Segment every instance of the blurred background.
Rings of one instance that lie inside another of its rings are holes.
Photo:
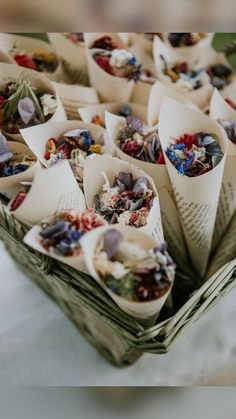
[[[96,390],[97,389],[84,389],[80,388],[76,389],[34,389],[5,389],[0,391],[1,414],[4,419],[40,419],[43,417],[46,419],[81,419],[87,417],[90,419],[114,419],[118,418],[141,419],[145,417],[149,419],[157,419],[161,418],[170,419],[196,419],[200,417],[203,419],[221,419],[225,416],[228,419],[235,419],[235,402],[236,390],[231,388],[223,388],[219,389],[213,388],[177,389],[178,388],[166,389],[162,388],[158,389],[144,388],[137,389],[133,388],[127,389],[119,389],[119,388]]]
[[[233,31],[235,27],[235,10],[236,6],[234,0],[153,0],[108,0],[60,0],[60,8],[55,0],[50,1],[44,0],[33,1],[29,0],[0,0],[0,22],[2,31],[66,31],[70,32],[87,31],[129,31],[157,31],[157,25],[160,32],[169,30],[173,28],[177,31]]]

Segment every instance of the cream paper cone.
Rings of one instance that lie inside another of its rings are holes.
[[[221,95],[225,98],[231,99],[234,102],[236,102],[236,80],[229,84],[231,85],[227,85],[224,89],[221,90]]]
[[[78,209],[83,212],[86,208],[85,199],[83,193],[77,183],[73,173],[67,160],[65,160],[60,162],[56,165],[50,168],[41,170],[36,172],[30,189],[26,197],[20,206],[16,210],[11,212],[15,217],[29,225],[34,225],[55,214],[68,209]],[[8,205],[9,212],[14,198],[13,198]]]
[[[173,47],[169,41],[168,40],[168,33],[164,33],[163,36],[163,40],[166,46],[172,50],[170,51],[174,51],[180,54],[190,63],[198,63],[202,57],[202,56],[207,55],[211,47],[212,42],[214,37],[214,33],[206,33],[204,38],[200,40],[197,44],[191,46]],[[159,36],[158,39],[160,39]]]
[[[87,61],[88,65],[88,69],[90,80],[91,86],[95,88],[99,95],[102,102],[110,102],[123,101],[128,102],[131,97],[135,82],[133,80],[129,80],[125,78],[120,77],[116,77],[108,73],[101,68],[95,61],[93,57],[94,53],[102,50],[91,49],[86,51]]]
[[[148,39],[145,35],[145,33],[130,33],[130,43],[132,48],[132,45],[139,44],[142,48],[145,51],[152,55],[153,48],[153,44],[152,40]]]
[[[163,55],[167,62],[168,63],[174,63],[186,61],[186,58],[174,50],[170,49],[165,43],[161,41],[159,37],[155,37],[154,41],[153,52],[154,56],[154,60],[157,70],[157,74],[160,81],[174,89],[185,96],[187,100],[188,100],[194,103],[201,109],[207,106],[209,102],[213,89],[213,87],[210,83],[210,79],[207,73],[203,73],[202,77],[202,81],[203,85],[198,89],[191,91],[186,91],[173,82],[171,80],[168,76],[163,73],[163,62],[160,56]],[[192,70],[199,69],[199,66],[192,65]]]
[[[76,44],[71,41],[62,33],[47,33],[48,37],[52,45],[58,56],[62,58],[66,63],[69,68],[78,72],[86,75],[88,71],[87,70],[86,56],[85,51],[85,47],[84,42]]]
[[[37,170],[40,170],[41,166],[37,160],[31,167],[25,171],[16,175],[5,177],[0,177],[0,193],[4,194],[7,198],[11,199],[22,187],[19,182],[28,182],[32,181]],[[14,154],[23,154],[28,156],[33,157],[34,155],[29,148],[25,145],[17,142],[10,141],[8,142],[9,150]]]
[[[154,199],[153,204],[148,216],[147,223],[145,226],[139,228],[139,230],[151,235],[156,241],[160,242],[164,241],[159,201],[159,197],[152,179],[142,170],[133,165],[113,157],[103,156],[96,156],[93,158],[86,160],[84,168],[84,192],[88,208],[94,208],[96,194],[101,193],[106,180],[102,174],[105,173],[112,187],[116,176],[121,172],[132,173],[134,180],[141,176],[147,178],[148,182],[148,186],[154,193]]]
[[[70,85],[62,83],[54,83],[55,89],[59,97],[66,112],[68,119],[73,120],[79,119],[78,108],[86,106],[91,104],[95,104],[99,103],[99,99],[97,93],[95,89],[90,87],[75,85]]]
[[[214,274],[220,270],[225,264],[236,259],[236,244],[235,240],[236,230],[236,212],[235,212],[225,233],[221,240],[213,257],[206,275],[206,279],[210,278]],[[225,270],[223,273],[225,278]]]
[[[49,53],[53,52],[51,45],[47,42],[31,37],[4,33],[0,33],[0,48],[1,52],[5,53],[9,57],[9,61],[2,61],[3,56],[0,55],[0,62],[7,62],[11,63],[16,64],[15,60],[11,57],[11,51],[15,48],[23,52],[27,53],[31,53],[35,49],[41,49]],[[56,69],[53,73],[47,72],[41,72],[51,80],[59,81],[64,79],[63,68],[60,60],[58,57],[58,64]]]
[[[236,145],[229,140],[228,141],[228,149],[224,172],[222,186],[219,203],[214,234],[213,241],[213,250],[217,247],[225,232],[236,209],[236,171],[235,167],[236,163]],[[226,121],[236,120],[236,111],[226,102],[217,89],[215,89],[212,98],[210,106],[210,117],[217,120],[228,120]]]
[[[58,121],[65,121],[67,118],[63,107],[59,98],[56,94],[53,84],[44,75],[34,71],[22,68],[22,67],[15,65],[0,63],[0,88],[4,88],[7,82],[13,79],[15,80],[19,78],[23,73],[28,77],[31,82],[32,86],[39,89],[43,92],[51,94],[56,96],[57,102],[57,108],[55,112],[47,122],[40,124],[46,127],[53,122]],[[10,139],[16,141],[23,142],[22,134],[15,134],[3,133]],[[39,125],[36,126],[39,127]]]
[[[148,118],[148,125],[151,126],[156,125],[159,119],[160,108],[164,98],[167,97],[171,98],[192,108],[198,110],[197,106],[182,94],[171,87],[159,81],[156,81],[151,88],[149,98],[147,112]]]
[[[125,48],[125,44],[124,40],[126,37],[121,35],[121,37],[119,33],[113,33],[115,32],[109,33],[104,33],[98,32],[100,33],[85,32],[84,35],[84,39],[85,47],[89,49],[93,48],[93,46],[94,42],[100,39],[105,36],[107,36],[111,37],[112,41],[118,44],[118,48]]]
[[[23,240],[25,244],[37,251],[45,255],[65,264],[77,270],[87,274],[89,273],[86,266],[83,254],[82,253],[78,256],[68,256],[66,257],[60,256],[52,252],[47,251],[41,244],[41,238],[40,233],[42,229],[40,225],[34,225],[25,236]],[[42,221],[46,222],[49,222],[50,218],[47,219]]]
[[[43,124],[39,126],[36,126],[21,130],[24,140],[29,147],[45,167],[48,167],[48,161],[44,157],[46,146],[48,139],[53,138],[57,140],[64,134],[68,131],[76,129],[85,129],[89,130],[93,138],[97,144],[104,145],[104,152],[106,152],[106,133],[105,129],[97,125],[93,124],[89,124],[79,121],[67,121],[63,122],[59,122],[48,124],[50,125]]]
[[[132,115],[139,118],[147,124],[147,107],[138,103],[128,102],[112,102],[110,103],[100,103],[83,107],[78,109],[79,114],[82,120],[87,123],[91,123],[93,117],[97,115],[100,117],[105,126],[105,112],[107,111],[116,115],[118,115],[122,107],[126,105],[130,107]]]
[[[159,195],[161,212],[165,238],[168,242],[170,252],[175,255],[175,260],[183,266],[186,266],[188,259],[184,240],[181,226],[178,213],[174,199],[173,193],[166,165],[154,164],[135,159],[121,151],[117,143],[116,139],[119,131],[122,126],[126,125],[126,119],[112,114],[106,111],[105,116],[106,127],[110,140],[114,146],[115,150],[115,155],[119,157],[120,159],[136,166],[143,170],[146,173],[153,179],[155,186]]]
[[[94,255],[100,239],[105,232],[110,229],[116,229],[123,235],[125,239],[140,245],[144,249],[151,249],[157,245],[154,239],[139,230],[132,227],[116,226],[108,226],[100,227],[89,233],[81,239],[81,243],[87,268],[90,274],[121,309],[138,320],[142,324],[149,327],[154,324],[167,298],[171,291],[171,286],[166,294],[159,299],[149,302],[131,302],[119,296],[110,290],[104,283],[96,271],[94,264]]]
[[[182,134],[187,133],[206,132],[216,134],[224,156],[219,164],[209,172],[203,175],[191,178],[186,176],[180,175],[165,154],[166,165],[175,195],[176,201],[180,216],[185,237],[193,265],[200,278],[204,275],[207,265],[211,249],[214,227],[219,199],[224,168],[228,146],[228,141],[224,130],[213,120],[197,111],[191,109],[168,98],[163,101],[160,113],[159,126],[159,134],[163,150],[165,150],[173,141],[173,139],[178,139]]]

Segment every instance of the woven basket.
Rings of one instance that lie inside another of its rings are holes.
[[[178,302],[180,308],[170,316],[167,311],[163,321],[160,317],[160,322],[150,329],[145,329],[117,306],[103,291],[92,278],[54,260],[34,251],[23,243],[23,238],[28,228],[7,212],[4,197],[0,197],[0,238],[5,242],[6,248],[21,269],[58,303],[63,310],[75,324],[83,335],[87,338],[104,357],[117,366],[124,366],[132,364],[145,352],[160,354],[168,352],[173,345],[193,323],[226,295],[236,284],[236,261],[231,261],[221,269],[203,285],[198,289],[194,288],[193,284],[185,277],[177,275],[176,286],[180,283],[185,290],[185,303]],[[173,294],[178,296],[178,288],[176,287]],[[223,279],[219,275],[223,269],[224,275]]]

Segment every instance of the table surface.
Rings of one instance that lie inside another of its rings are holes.
[[[205,316],[196,323],[176,345],[169,354],[163,355],[146,354],[133,366],[123,369],[118,369],[108,364],[84,338],[80,335],[75,327],[52,300],[20,271],[6,252],[2,243],[0,243],[0,385],[13,385],[100,386],[123,386],[188,385],[204,384],[228,370],[236,366],[236,290],[233,291]]]

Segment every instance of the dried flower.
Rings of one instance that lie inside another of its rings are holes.
[[[26,155],[14,154],[10,151],[6,138],[0,133],[0,177],[6,177],[14,175],[16,175],[25,171],[31,166],[35,163],[36,159],[34,157],[30,157]]]
[[[211,82],[211,84],[219,90],[223,89],[224,87],[230,83],[233,72],[231,68],[230,67],[223,64],[217,64],[210,66],[207,70],[207,72],[210,78]]]
[[[68,159],[71,167],[78,182],[81,183],[82,181],[83,171],[82,167],[84,163],[86,157],[92,154],[103,154],[103,148],[100,144],[96,144],[89,131],[88,130],[74,129],[63,134],[63,136],[57,140],[53,138],[48,139],[45,152],[44,157],[47,162],[49,166],[52,166],[61,160]]]
[[[232,143],[236,144],[236,120],[226,121],[228,120],[218,120],[218,121],[224,129],[226,133],[228,138],[229,138]]]
[[[114,229],[110,229],[105,232],[97,246],[94,256],[94,265],[96,270],[107,287],[116,294],[130,301],[142,302],[147,301],[151,301],[159,298],[167,292],[173,282],[175,274],[175,265],[167,252],[165,244],[149,250],[144,249],[141,243],[135,243],[126,239],[120,232]]]
[[[163,62],[163,73],[170,78],[171,81],[177,85],[182,89],[188,92],[189,91],[195,90],[202,87],[202,77],[204,74],[204,69],[195,70],[191,70],[187,62],[186,61],[175,63],[167,63],[167,62],[163,55],[159,55]]]
[[[136,117],[128,116],[126,120],[128,125],[121,127],[118,133],[117,140],[119,146],[122,151],[126,154],[136,159],[151,163],[158,164],[165,164],[162,150],[159,138],[157,132],[146,138],[144,134],[144,129],[142,121]]]
[[[213,169],[221,160],[223,156],[223,153],[219,144],[217,143],[215,135],[203,132],[192,134],[184,134],[166,149],[166,155],[180,174],[190,177],[195,177],[206,173]]]
[[[69,210],[56,215],[47,223],[43,222],[41,225],[41,229],[40,233],[42,246],[48,251],[64,257],[72,256],[77,256],[81,254],[80,240],[83,235],[87,232],[105,224],[105,222],[101,217],[94,213],[92,209],[89,209],[82,213],[79,213],[74,210]]]
[[[103,70],[112,75],[116,77],[126,78],[129,80],[139,81],[141,74],[141,66],[137,64],[135,56],[129,51],[122,49],[115,49],[109,52],[104,50],[94,52],[94,58],[96,62]]]
[[[58,59],[57,59],[56,55],[51,52],[47,52],[46,50],[39,48],[27,53],[24,51],[17,49],[19,48],[14,48],[11,52],[12,57],[13,57],[17,64],[23,67],[31,69],[36,71],[43,72],[47,72],[51,73],[55,71],[57,67],[58,63]]]
[[[103,191],[99,193],[95,196],[95,210],[100,214],[111,224],[118,223],[122,225],[130,225],[138,228],[146,225],[148,216],[152,206],[154,197],[154,193],[148,186],[146,177],[140,177],[136,179],[133,179],[132,173],[120,172],[115,179],[111,188],[105,174],[104,175],[106,182],[103,187]]]
[[[168,40],[170,43],[172,47],[179,47],[188,46],[192,46],[196,44],[202,39],[206,36],[205,35],[204,33],[169,33],[168,36]]]

